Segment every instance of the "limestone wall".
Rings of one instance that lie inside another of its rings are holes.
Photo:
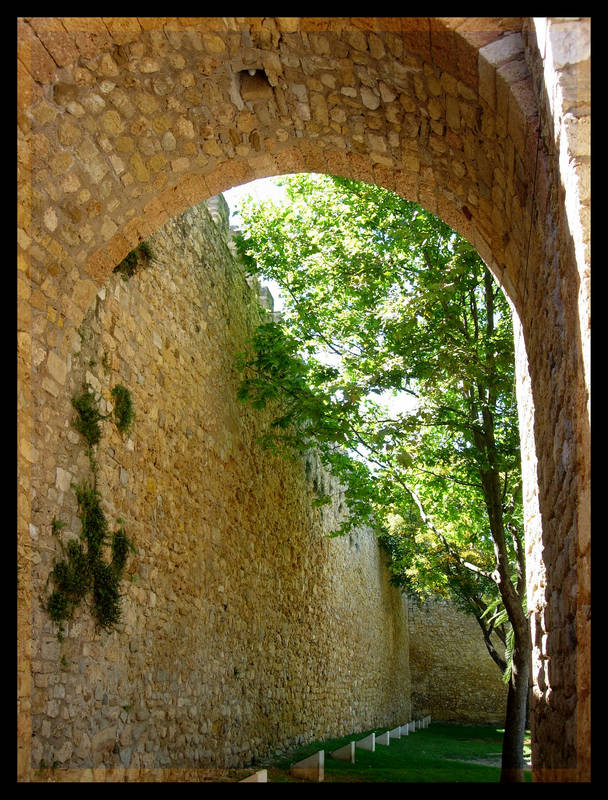
[[[533,424],[536,447],[522,437],[522,456],[526,542],[527,597],[532,643],[532,673],[531,716],[535,781],[589,781],[591,772],[591,595],[590,296],[590,216],[591,22],[589,18],[533,18],[526,33],[527,59],[538,99],[540,138],[535,194],[537,210],[532,222],[526,293],[528,301],[515,344],[521,354],[525,345],[529,365],[521,370],[523,359],[518,356],[520,431]],[[540,389],[540,374],[556,376],[556,390]],[[550,332],[545,320],[555,320]]]
[[[445,602],[430,600],[423,604],[409,603],[408,608],[410,646],[410,665],[412,684],[412,712],[415,718],[431,715],[433,719],[451,722],[504,724],[507,690],[497,667],[488,654],[477,621]]]
[[[142,771],[165,769],[164,776],[184,768],[241,766],[291,743],[404,722],[410,711],[407,610],[399,593],[392,587],[374,536],[364,530],[347,540],[324,537],[344,506],[338,494],[332,507],[312,509],[313,479],[326,481],[311,457],[307,463],[292,463],[262,452],[255,441],[261,424],[259,415],[236,402],[233,358],[260,314],[257,300],[203,204],[169,222],[150,239],[155,261],[126,281],[117,273],[108,278],[89,310],[69,358],[64,391],[38,398],[40,455],[33,477],[37,499],[30,530],[35,549],[32,559],[32,769],[44,765],[79,770],[107,767]],[[122,586],[123,622],[118,633],[97,632],[87,604],[77,610],[61,641],[41,601],[54,560],[60,557],[59,539],[51,531],[53,518],[65,522],[62,539],[77,535],[80,528],[73,484],[91,477],[83,440],[73,429],[71,399],[86,383],[100,395],[102,412],[111,410],[111,389],[119,382],[131,391],[136,420],[125,438],[108,419],[97,453],[102,504],[112,531],[121,518],[138,551],[129,560]]]

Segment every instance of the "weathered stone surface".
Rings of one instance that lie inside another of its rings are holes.
[[[430,600],[420,606],[410,601],[408,609],[410,637],[410,662],[412,674],[412,714],[418,718],[431,714],[435,719],[451,722],[480,723],[503,721],[506,705],[507,688],[497,667],[488,654],[476,621],[448,604]],[[501,644],[496,640],[493,645],[500,651]]]
[[[148,240],[155,258],[127,281],[114,273],[99,291],[80,328],[79,350],[71,355],[71,369],[57,359],[57,405],[43,404],[50,426],[73,434],[71,396],[87,385],[99,396],[102,413],[113,409],[111,390],[119,381],[129,388],[135,410],[135,425],[125,439],[108,420],[97,453],[99,486],[111,527],[120,519],[136,547],[123,588],[123,620],[118,634],[96,632],[87,609],[79,609],[59,645],[44,609],[35,608],[36,625],[48,635],[33,647],[35,753],[52,764],[54,753],[65,768],[100,767],[153,768],[201,765],[237,768],[301,737],[305,741],[391,723],[409,711],[407,611],[399,592],[391,588],[373,532],[363,530],[347,540],[324,537],[344,512],[344,498],[311,454],[297,465],[264,452],[256,442],[264,419],[237,402],[233,359],[260,318],[259,287],[251,288],[227,245],[228,215],[223,197],[211,205],[216,225],[203,203],[171,221]],[[34,516],[49,554],[30,574],[42,592],[59,545],[50,528],[53,517],[69,523],[68,532],[77,534],[75,496],[70,484],[84,481],[91,470],[79,435],[50,437],[38,479],[46,484],[45,501]],[[62,657],[76,668],[69,693],[53,683],[62,673]],[[333,505],[323,510],[312,508],[315,491],[334,493]],[[66,717],[73,725],[65,730],[51,721]]]
[[[294,764],[290,768],[290,774],[296,777],[322,783],[324,779],[324,751],[322,750],[309,757]]]
[[[267,777],[267,769],[257,771],[252,775],[248,777],[241,780],[240,782],[268,782]]]
[[[350,763],[355,763],[355,742],[354,740],[342,747],[330,752],[330,756],[338,760],[346,761]]]
[[[355,741],[355,747],[373,752],[375,751],[375,733],[372,733],[367,736]]]

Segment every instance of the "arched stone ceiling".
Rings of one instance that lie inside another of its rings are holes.
[[[28,18],[19,20],[19,91],[20,243],[31,265],[30,276],[40,287],[49,280],[61,282],[61,299],[40,295],[39,302],[75,323],[102,281],[129,250],[170,217],[220,191],[261,176],[301,171],[329,172],[381,184],[423,204],[472,241],[517,304],[517,282],[527,236],[536,141],[536,107],[525,58],[519,18],[347,18],[102,18]]]

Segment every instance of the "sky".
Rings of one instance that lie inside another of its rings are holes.
[[[258,179],[249,183],[234,187],[224,192],[223,195],[231,211],[231,224],[238,226],[239,222],[239,218],[236,213],[239,205],[243,199],[250,195],[258,202],[269,199],[277,201],[283,201],[286,199],[284,189],[275,185],[278,178],[274,177]]]
[[[234,187],[222,193],[230,210],[230,225],[238,227],[241,221],[238,212],[239,206],[244,199],[251,195],[256,202],[271,199],[278,203],[286,200],[285,189],[276,185],[277,177],[271,177],[260,179]],[[269,288],[274,300],[274,311],[281,311],[284,306],[278,284],[270,280],[265,280],[264,284]]]

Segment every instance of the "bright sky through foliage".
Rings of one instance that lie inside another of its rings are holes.
[[[223,193],[230,211],[230,224],[235,227],[241,227],[242,221],[239,214],[239,208],[244,199],[250,196],[258,203],[268,200],[278,203],[286,201],[286,194],[284,188],[276,185],[281,176],[260,179],[234,187]],[[279,286],[275,281],[264,279],[269,288],[274,300],[274,311],[280,311],[283,307]]]
[[[256,202],[260,202],[270,199],[276,202],[280,202],[286,200],[286,196],[284,188],[276,185],[281,177],[270,177],[258,179],[249,183],[234,187],[223,193],[225,199],[229,207],[231,214],[231,224],[238,227],[240,222],[240,218],[238,214],[238,209],[242,201],[250,195]]]
[[[243,201],[249,197],[253,198],[257,204],[271,199],[277,205],[288,201],[284,187],[278,185],[282,176],[275,176],[255,180],[251,182],[234,187],[224,192],[223,195],[228,205],[230,213],[230,225],[238,228],[242,226],[242,220],[239,213],[239,209]],[[390,391],[376,397],[376,399],[387,403],[392,412],[397,413],[412,411],[416,405],[411,395],[400,393],[396,398]],[[273,297],[275,311],[280,311],[283,307],[280,287],[275,281],[264,278],[264,283],[269,287]]]

